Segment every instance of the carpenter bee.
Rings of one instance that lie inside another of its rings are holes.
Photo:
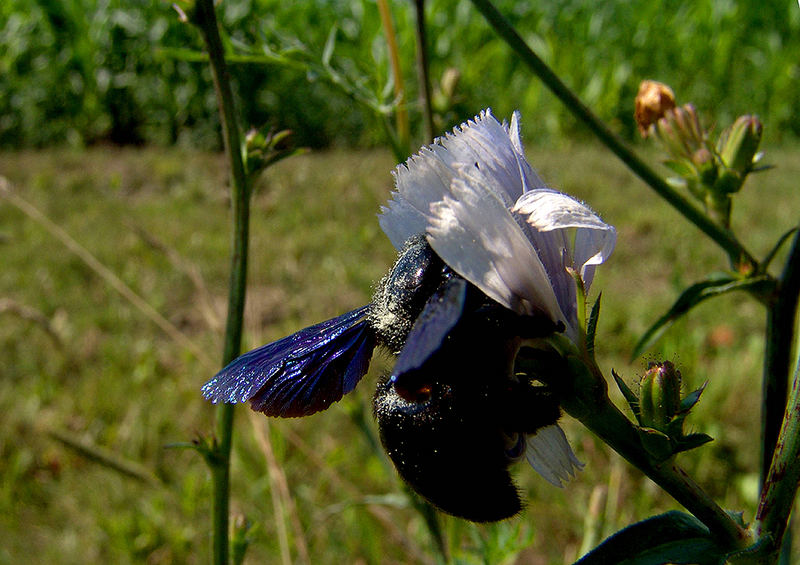
[[[390,272],[381,280],[370,304],[243,354],[220,372],[202,388],[204,396],[214,402],[250,402],[252,409],[270,416],[291,417],[306,416],[324,409],[354,389],[366,372],[375,346],[381,346],[397,357],[392,374],[381,379],[374,394],[373,407],[383,446],[402,478],[419,494],[447,513],[474,521],[493,521],[511,517],[523,506],[508,469],[525,452],[525,435],[555,423],[560,416],[559,403],[547,386],[538,386],[527,376],[516,375],[514,360],[524,340],[548,336],[565,328],[544,316],[521,316],[495,302],[443,263],[422,234],[408,238]]]

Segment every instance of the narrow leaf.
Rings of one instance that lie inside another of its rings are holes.
[[[619,565],[660,565],[665,563],[709,565],[722,565],[728,552],[714,541],[708,529],[694,517],[678,511],[672,511],[634,524],[616,533],[578,561],[574,565],[605,565],[611,563]]]
[[[636,358],[660,338],[663,333],[677,320],[691,309],[707,299],[734,291],[749,291],[759,295],[766,293],[768,288],[775,283],[766,275],[744,278],[735,275],[723,273],[718,273],[710,276],[707,280],[694,284],[685,290],[665,315],[660,318],[647,330],[636,345],[632,354],[632,359]]]
[[[793,227],[781,236],[775,245],[770,251],[764,259],[762,263],[763,267],[762,268],[765,272],[774,258],[777,253],[785,242],[798,230],[798,227]]]
[[[612,369],[612,375],[617,385],[638,421],[641,425],[639,402],[638,398],[635,394],[618,374],[615,370]]]

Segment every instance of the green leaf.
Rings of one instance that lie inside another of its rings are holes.
[[[678,511],[672,511],[634,524],[620,531],[608,538],[599,546],[577,561],[575,565],[606,565],[612,563],[618,565],[661,565],[665,563],[683,564],[716,565],[724,564],[728,551],[716,543],[707,528],[698,520],[692,516]]]
[[[638,421],[641,425],[640,410],[640,405],[638,397],[635,394],[627,385],[614,369],[612,369],[612,375],[617,385]]]
[[[737,275],[725,273],[717,273],[712,275],[707,279],[691,286],[684,291],[666,314],[657,320],[645,333],[636,345],[631,356],[633,360],[640,355],[656,341],[676,320],[696,306],[707,299],[734,291],[749,291],[759,295],[766,293],[768,288],[775,283],[771,278],[765,275],[743,278]]]
[[[762,262],[762,270],[766,271],[769,265],[775,256],[782,246],[798,229],[797,227],[793,227],[781,236],[775,245],[770,251],[767,255]]]

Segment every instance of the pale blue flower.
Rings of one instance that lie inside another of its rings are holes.
[[[425,233],[431,246],[446,264],[497,302],[520,314],[544,314],[554,321],[564,323],[566,335],[576,342],[579,338],[576,283],[570,271],[579,273],[588,293],[596,266],[604,262],[613,251],[617,232],[583,203],[546,185],[526,161],[519,131],[520,113],[514,112],[510,124],[499,123],[488,108],[446,136],[437,139],[395,170],[396,189],[380,217],[380,225],[398,250],[414,234]],[[534,468],[549,481],[559,486],[581,466],[571,449],[561,428],[554,424],[527,438],[526,456]]]

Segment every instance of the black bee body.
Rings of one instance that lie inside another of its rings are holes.
[[[409,238],[389,273],[380,281],[371,304],[304,330],[240,356],[202,388],[206,397],[214,401],[239,402],[250,400],[252,408],[271,416],[303,416],[322,410],[352,390],[366,372],[374,345],[382,345],[398,358],[391,375],[379,381],[373,403],[382,443],[402,478],[418,493],[445,512],[474,521],[493,521],[516,515],[522,504],[507,468],[525,452],[525,434],[556,422],[560,415],[558,403],[547,389],[515,375],[514,361],[522,341],[564,330],[544,316],[521,316],[496,303],[449,268],[432,249],[422,234]]]
[[[494,521],[510,517],[520,511],[522,502],[510,475],[509,466],[524,453],[525,434],[555,423],[561,415],[558,403],[547,389],[517,378],[514,372],[514,359],[522,338],[544,337],[559,329],[546,318],[520,316],[484,297],[480,302],[467,300],[460,319],[435,352],[418,368],[399,374],[396,367],[394,375],[380,380],[373,399],[374,413],[379,425],[381,441],[401,477],[417,492],[436,506],[451,514],[474,521]],[[415,339],[413,333],[406,338]]]

